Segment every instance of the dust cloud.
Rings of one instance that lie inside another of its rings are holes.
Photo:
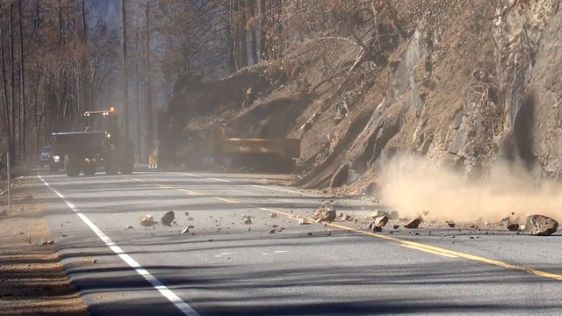
[[[498,163],[488,174],[477,181],[467,181],[467,177],[463,174],[441,166],[421,157],[405,156],[398,156],[383,164],[382,173],[382,195],[383,203],[397,210],[401,217],[409,217],[421,214],[426,211],[430,213],[425,217],[432,219],[448,219],[463,222],[473,222],[479,219],[493,223],[515,212],[513,219],[523,224],[528,214],[540,214],[549,216],[559,221],[562,220],[562,186],[553,182],[546,182],[538,183],[524,168],[510,166],[506,164]]]

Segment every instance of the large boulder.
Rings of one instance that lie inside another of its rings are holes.
[[[405,228],[410,229],[414,229],[418,228],[419,225],[423,222],[423,218],[421,217],[416,217],[408,222],[408,223],[404,225]]]
[[[526,220],[525,230],[528,234],[538,236],[547,236],[551,235],[557,231],[559,225],[557,221],[549,217],[542,215],[529,215]]]

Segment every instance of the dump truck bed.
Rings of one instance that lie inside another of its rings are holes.
[[[53,133],[54,138],[53,151],[57,153],[89,152],[100,151],[105,136],[105,132],[68,132],[64,133]]]
[[[279,157],[292,158],[300,158],[300,139],[273,139],[251,138],[226,138],[221,141],[216,151],[221,154],[265,155],[274,155]]]

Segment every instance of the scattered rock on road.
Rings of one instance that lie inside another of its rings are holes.
[[[186,227],[182,232],[182,234],[185,234],[190,232],[189,227]]]
[[[277,231],[275,229],[271,229],[269,232],[269,234],[273,234]]]
[[[395,230],[400,228],[400,225],[395,225],[394,224],[393,229],[395,229]]]
[[[172,211],[168,211],[162,216],[161,221],[162,225],[167,226],[172,226],[172,224],[174,221],[175,217],[175,213]]]
[[[349,214],[341,212],[338,216],[338,218],[342,221],[350,221],[352,220],[352,216]]]
[[[408,222],[408,223],[404,225],[405,228],[410,229],[415,229],[419,227],[419,226],[423,221],[422,217],[416,217]]]
[[[386,216],[377,217],[374,222],[375,225],[381,227],[381,228],[386,226],[389,220],[389,217],[385,215]]]
[[[382,227],[378,225],[374,222],[371,222],[368,226],[368,230],[369,230],[373,232],[382,232]]]
[[[41,245],[44,246],[50,245],[54,245],[54,241],[52,240],[46,240],[48,241],[43,241]]]
[[[312,216],[313,219],[320,223],[323,222],[330,222],[334,221],[337,217],[337,213],[335,208],[329,203],[327,203],[322,205],[316,210]]]
[[[510,231],[514,231],[512,232],[519,231],[520,227],[521,226],[517,223],[508,223],[506,226],[506,228]]]
[[[277,214],[275,213],[271,213],[270,216],[270,218],[277,218]]]
[[[243,216],[242,218],[242,222],[245,224],[249,225],[252,224],[252,221],[250,216]]]
[[[310,225],[310,224],[307,218],[300,218],[298,222],[300,226],[301,225]]]
[[[450,228],[454,228],[456,225],[457,224],[453,221],[451,220],[447,220],[449,221],[446,221],[446,223]]]
[[[151,227],[157,224],[158,224],[158,222],[154,220],[153,216],[148,214],[148,215],[143,216],[140,220],[140,224],[143,226],[147,227]]]
[[[133,227],[134,226],[131,225],[127,226],[127,229],[133,229]]]
[[[549,217],[542,215],[529,215],[526,220],[525,230],[528,234],[538,236],[547,236],[551,235],[557,231],[559,225],[557,221]]]

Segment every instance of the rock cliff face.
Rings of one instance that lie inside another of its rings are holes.
[[[340,81],[326,81],[319,75],[321,64],[315,56],[305,56],[263,65],[254,69],[256,81],[247,81],[248,72],[217,82],[204,84],[215,88],[197,90],[183,87],[184,93],[191,95],[217,91],[235,82],[243,82],[239,89],[231,93],[234,100],[244,101],[247,88],[252,88],[255,96],[243,109],[238,105],[225,106],[208,116],[209,120],[220,117],[240,133],[267,130],[263,125],[277,120],[266,119],[270,108],[279,118],[286,117],[281,128],[276,128],[268,135],[301,137],[303,145],[303,154],[300,162],[301,184],[310,187],[340,186],[353,183],[366,183],[380,174],[381,163],[399,153],[425,156],[440,164],[463,172],[469,178],[479,179],[499,161],[521,164],[537,178],[558,178],[562,164],[562,131],[561,118],[562,82],[562,14],[559,0],[463,1],[444,0],[420,1],[397,1],[395,7],[398,14],[376,22],[376,27],[385,34],[373,34],[368,58],[350,58],[347,65],[352,65]],[[184,108],[198,108],[183,101],[187,98],[178,92],[169,109],[169,116],[173,117]],[[332,46],[331,53],[344,55],[351,50],[343,43]],[[283,105],[298,105],[292,111],[279,111]]]

